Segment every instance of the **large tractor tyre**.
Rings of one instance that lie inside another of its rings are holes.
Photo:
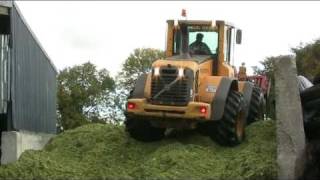
[[[125,123],[126,130],[130,135],[132,137],[137,140],[145,142],[149,142],[161,140],[164,136],[165,128],[157,128],[152,126],[150,122],[146,120],[140,119],[128,118],[127,116]]]
[[[251,99],[249,107],[249,110],[247,118],[247,123],[248,125],[258,120],[262,120],[264,119],[265,109],[266,104],[263,93],[260,88],[256,87],[254,87],[252,93]]]
[[[316,84],[318,85],[314,85],[308,88],[305,88],[301,93],[300,91],[301,102],[302,100],[302,105],[308,104],[307,103],[317,99],[320,99],[320,84]]]
[[[301,99],[303,111],[304,127],[305,133],[308,140],[315,140],[320,139],[320,131],[319,133],[320,125],[320,84],[317,84],[313,86],[305,89],[300,92]]]
[[[128,133],[130,134],[130,136],[137,140],[147,142],[156,141],[162,139],[164,136],[165,128],[157,128],[152,126],[150,122],[144,119],[140,119],[126,116],[125,124],[125,128]],[[127,99],[136,98],[143,98],[144,96],[144,89],[147,76],[146,74],[143,74],[136,80],[135,85],[133,90],[131,90]]]
[[[213,140],[222,145],[227,146],[234,146],[239,144],[244,140],[245,134],[246,119],[245,116],[245,108],[244,104],[245,102],[242,94],[236,91],[232,90],[230,90],[230,91],[227,98],[223,116],[221,120],[208,124],[209,135]]]
[[[209,125],[213,122],[200,122],[202,123],[198,123],[196,129],[196,133],[197,131],[200,135],[209,136],[210,133],[209,132],[213,129],[208,128],[212,125]]]

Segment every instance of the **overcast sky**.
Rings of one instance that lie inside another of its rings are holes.
[[[319,16],[320,2],[277,2],[273,1],[267,2],[237,2],[181,1],[172,2],[167,1],[151,2],[123,2],[97,1],[93,2],[85,1],[76,2],[56,1],[16,1],[27,22],[56,66],[60,70],[66,67],[90,61],[99,67],[108,69],[114,76],[120,69],[122,64],[129,55],[136,48],[150,47],[164,50],[165,44],[166,19],[179,19],[183,8],[187,10],[188,19],[221,20],[232,22],[243,31],[242,45],[237,47],[237,55],[235,59],[235,65],[239,66],[242,62],[246,62],[247,67],[258,65],[265,57],[291,53],[290,48],[296,47],[301,43],[308,43],[320,37],[320,29]]]

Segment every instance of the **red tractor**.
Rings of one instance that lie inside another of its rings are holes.
[[[268,79],[266,75],[255,75],[251,76],[247,76],[247,80],[254,83],[255,85],[261,89],[263,93],[265,98],[266,98],[269,92],[269,88],[270,88]]]

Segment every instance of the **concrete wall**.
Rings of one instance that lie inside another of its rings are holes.
[[[305,135],[303,125],[303,121],[301,104],[298,86],[297,73],[295,60],[289,56],[279,56],[274,62],[274,67],[275,69],[274,73],[275,81],[276,109],[277,131],[277,161],[279,166],[278,175],[278,179],[285,180],[293,180],[297,179],[302,175],[304,167],[305,157]]]
[[[26,150],[31,150],[29,149],[37,150],[41,150],[45,145],[54,135],[52,134],[36,133],[25,131],[9,131],[5,132],[2,132],[1,143],[1,149],[2,153],[1,158],[1,164],[6,164],[17,161],[22,153]]]
[[[11,1],[7,1],[1,0],[0,2],[0,6],[8,7],[12,7],[13,2]]]

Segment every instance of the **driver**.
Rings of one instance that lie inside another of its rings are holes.
[[[206,44],[202,42],[203,36],[203,34],[201,33],[197,33],[196,37],[196,41],[194,41],[194,42],[190,44],[190,50],[192,54],[196,54],[207,55],[211,54],[210,48]]]

